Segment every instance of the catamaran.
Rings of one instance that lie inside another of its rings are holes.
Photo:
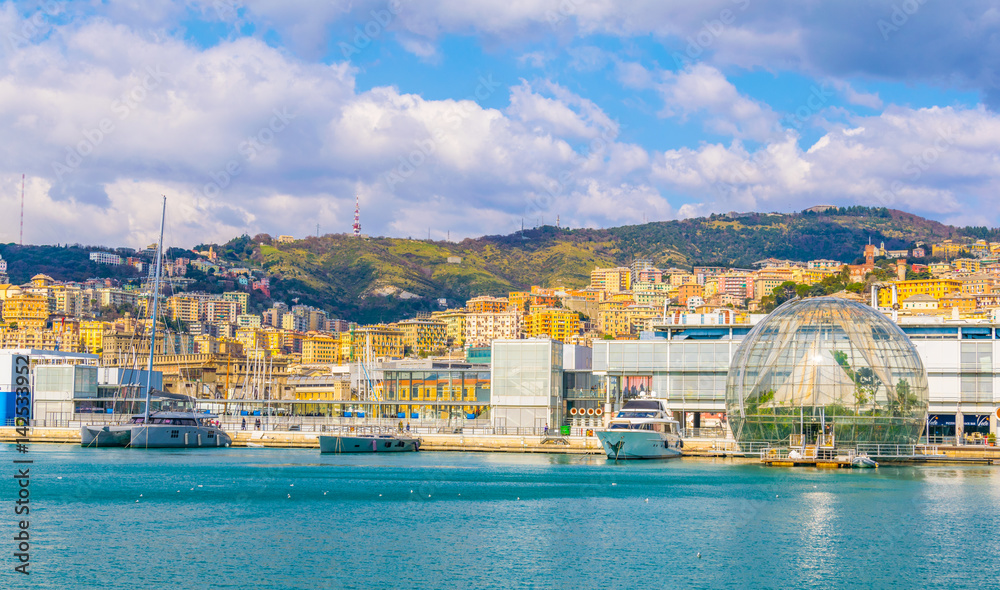
[[[162,267],[163,236],[166,201],[164,196],[160,230],[160,238],[157,246],[154,284],[152,295],[151,328],[150,347],[146,375],[147,380],[143,414],[132,417],[128,423],[102,426],[94,425],[81,426],[81,445],[87,447],[174,448],[229,447],[233,439],[216,424],[217,414],[197,413],[193,409],[163,410],[151,412],[150,403],[154,392],[151,379],[156,336],[156,323]]]

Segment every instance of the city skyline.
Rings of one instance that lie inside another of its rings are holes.
[[[350,232],[355,198],[360,199],[363,230],[372,235],[442,239],[514,232],[522,221],[578,227],[605,227],[731,211],[793,211],[817,204],[889,206],[957,225],[997,225],[998,210],[989,197],[997,175],[991,153],[998,147],[997,84],[992,68],[998,49],[987,40],[997,29],[988,2],[968,2],[964,12],[918,2],[881,2],[859,7],[756,3],[734,0],[698,4],[640,3],[624,7],[602,2],[538,0],[517,5],[365,1],[324,5],[204,0],[186,3],[101,4],[6,2],[0,10],[3,129],[10,138],[0,171],[0,209],[18,211],[21,173],[26,174],[26,243],[77,242],[140,246],[156,240],[156,194],[171,197],[166,242],[189,246],[257,232],[298,235]],[[18,241],[16,214],[0,227],[0,241]]]

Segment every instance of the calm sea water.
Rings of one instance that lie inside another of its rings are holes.
[[[882,468],[874,472],[767,468],[721,460],[610,463],[595,457],[498,454],[419,453],[400,455],[352,456],[320,455],[316,450],[225,449],[196,452],[81,449],[73,446],[31,445],[32,558],[30,578],[14,574],[13,458],[13,446],[0,445],[0,565],[0,588],[641,588],[996,588],[1000,584],[1000,469],[986,466]]]

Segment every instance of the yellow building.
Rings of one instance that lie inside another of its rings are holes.
[[[980,262],[978,259],[966,258],[960,258],[953,261],[952,265],[955,270],[959,272],[980,272]]]
[[[484,296],[480,296],[468,300],[466,304],[466,310],[470,313],[499,313],[507,310],[510,303],[509,298]]]
[[[48,299],[44,296],[28,293],[22,293],[3,301],[3,320],[10,324],[15,324],[20,329],[44,329],[49,315]]]
[[[302,363],[307,364],[340,364],[340,341],[338,337],[326,334],[310,334],[303,338],[301,346],[302,350]]]
[[[932,252],[932,256],[937,257],[944,258],[949,260],[958,257],[964,246],[951,240],[945,240],[938,244],[933,244],[931,248]]]
[[[402,341],[405,348],[410,350],[412,354],[423,355],[437,353],[447,348],[447,323],[434,319],[412,319],[400,322],[396,325],[402,333]]]
[[[621,291],[626,291],[631,289],[631,270],[627,267],[618,267],[614,268],[595,268],[591,273],[591,279],[590,288],[599,289],[609,293],[615,293]]]
[[[509,310],[514,310],[523,314],[528,312],[530,306],[531,294],[530,292],[525,292],[517,291],[508,293],[508,298],[509,305],[507,309],[487,310],[478,310],[478,312],[490,311],[495,312],[501,312]],[[469,311],[474,312],[471,308]]]
[[[109,329],[110,324],[102,321],[81,321],[79,324],[79,339],[81,352],[93,354],[99,354],[103,349],[103,336],[105,331]]]
[[[66,352],[79,352],[79,334],[75,327],[76,322],[70,322],[64,327],[57,327],[53,329],[38,328],[34,327],[13,329],[0,329],[0,348],[22,348],[48,350],[56,350]]]
[[[431,318],[442,321],[446,324],[446,338],[449,346],[460,348],[464,346],[464,329],[466,312],[462,310],[454,310],[450,309],[442,312],[432,312]]]
[[[200,299],[193,297],[178,295],[170,296],[166,301],[169,318],[175,321],[182,321],[188,323],[197,323],[200,319]]]
[[[962,290],[962,284],[960,280],[944,279],[928,279],[924,280],[900,281],[894,283],[897,290],[897,301],[903,301],[916,294],[928,294],[938,300],[951,294],[960,294]],[[890,289],[879,289],[878,301],[880,307],[888,307],[892,305],[892,295]]]
[[[364,359],[368,350],[369,360],[376,360],[386,358],[402,358],[404,352],[402,332],[397,328],[384,325],[373,325],[356,328],[341,334],[341,362],[356,362]]]
[[[976,274],[963,275],[958,278],[962,284],[961,294],[967,296],[988,294],[993,292],[998,279],[994,275],[976,273]]]
[[[524,325],[525,333],[528,338],[544,336],[566,343],[570,337],[579,333],[580,325],[579,315],[575,312],[566,309],[550,308],[536,308],[524,318]]]

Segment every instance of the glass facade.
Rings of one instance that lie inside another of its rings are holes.
[[[885,316],[860,303],[835,298],[821,297],[787,302],[754,327],[735,352],[728,374],[726,397],[728,420],[738,441],[794,442],[798,436],[808,444],[849,444],[875,442],[912,444],[916,442],[924,425],[929,393],[926,372],[919,354],[905,333]]]
[[[539,338],[538,340],[494,340],[492,347],[492,392],[491,403],[493,407],[495,427],[511,429],[525,428],[538,429],[562,423],[561,395],[563,343]]]
[[[453,370],[387,370],[384,375],[382,404],[387,404],[389,416],[411,419],[445,419],[464,418],[468,419],[487,418],[490,401],[490,372],[486,370],[467,369]]]
[[[673,410],[715,412],[724,410],[726,378],[733,353],[740,340],[734,340],[733,328],[719,327],[696,330],[682,330],[662,333],[671,339],[662,338],[634,341],[599,341],[594,343],[594,371],[605,375],[604,386],[612,400],[622,400],[646,393],[667,399]]]

